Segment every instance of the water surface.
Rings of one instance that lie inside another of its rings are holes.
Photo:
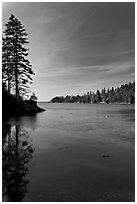
[[[4,149],[3,160],[3,186],[4,192],[3,197],[3,201],[46,202],[50,201],[55,202],[67,201],[74,202],[86,201],[93,202],[117,201],[121,202],[130,201],[134,202],[135,158],[135,109],[134,105],[92,104],[60,104],[38,103],[41,107],[46,109],[46,112],[41,112],[34,116],[28,117],[11,118],[3,124],[4,136],[3,145]],[[21,167],[20,162],[23,162],[22,169],[18,169]],[[7,160],[12,162],[7,166]],[[15,175],[18,179],[15,180]],[[10,176],[5,176],[10,174]]]

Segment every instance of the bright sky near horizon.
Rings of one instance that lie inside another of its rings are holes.
[[[122,84],[130,82],[135,80],[135,2],[108,2],[41,2],[4,2],[2,5],[2,18],[3,30],[5,29],[4,25],[12,14],[22,22],[28,34],[29,44],[29,58],[36,75],[33,78],[33,83],[31,86],[31,91],[36,93],[40,101],[47,101],[56,96],[61,96],[83,94],[89,91],[95,91],[104,88],[116,87]]]

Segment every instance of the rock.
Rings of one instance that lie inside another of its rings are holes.
[[[39,112],[46,111],[38,106],[36,101],[31,100],[27,100],[25,101],[24,102],[24,113],[28,115],[28,114],[31,115]]]
[[[110,157],[111,156],[107,154],[103,155],[102,155],[99,157],[106,158]]]
[[[17,99],[13,96],[9,94],[6,93],[5,96],[3,93],[2,108],[2,114],[3,120],[5,120],[9,118],[9,117],[28,115],[33,115],[40,112],[45,111],[42,107],[41,109],[37,104],[37,101],[29,100],[24,101],[19,99]]]

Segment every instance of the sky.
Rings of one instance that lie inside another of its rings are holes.
[[[135,6],[134,2],[63,2],[2,2],[2,29],[5,30],[4,26],[12,13],[16,18],[22,22],[28,34],[29,45],[27,45],[29,49],[29,55],[28,57],[32,65],[33,70],[36,74],[33,78],[33,82],[30,86],[31,91],[34,91],[37,96],[39,101],[49,101],[55,96],[78,95],[76,94],[82,95],[88,91],[96,91],[98,89],[116,87],[135,80]]]

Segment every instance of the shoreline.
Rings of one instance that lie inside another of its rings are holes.
[[[42,102],[39,101],[39,103],[47,103],[58,104],[107,104],[114,105],[112,104],[117,105],[133,105],[136,103],[123,103],[125,102],[117,103],[118,102],[112,103],[107,103],[103,102],[97,103],[86,103],[72,102],[46,102],[42,101]]]
[[[11,117],[29,116],[35,115],[37,113],[41,112],[46,111],[46,110],[42,108],[37,105],[37,101],[34,101],[29,100],[25,101],[21,101],[20,104],[19,108],[18,106],[12,106],[14,107],[8,106],[5,107],[5,105],[2,109],[2,117],[3,121]]]

